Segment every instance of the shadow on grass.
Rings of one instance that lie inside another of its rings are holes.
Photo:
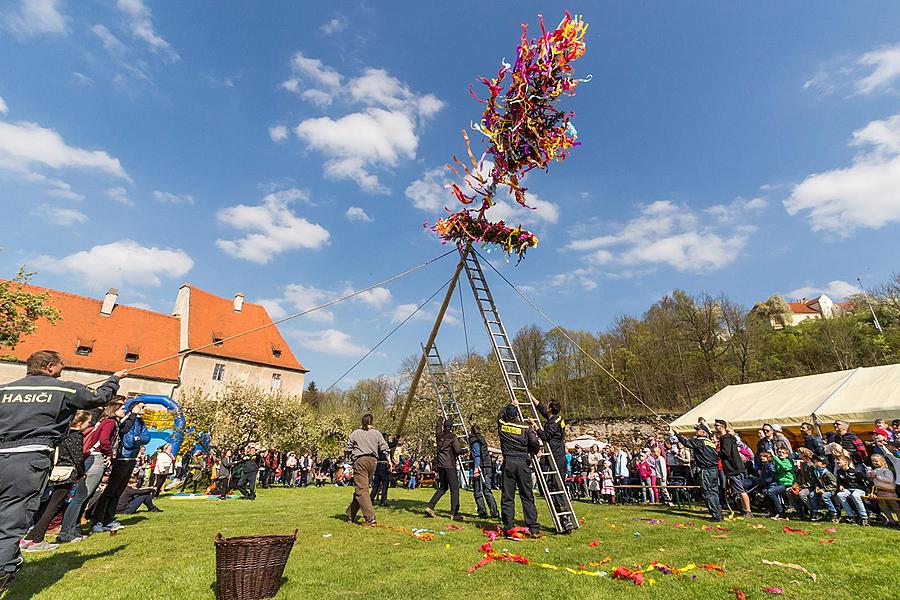
[[[214,581],[208,588],[218,597],[218,581]],[[284,585],[289,579],[285,576],[281,576],[278,586],[279,589],[284,586]],[[243,586],[238,585],[237,588],[243,589]]]
[[[144,515],[132,514],[127,517],[119,519],[119,522],[123,525],[132,525],[148,519],[148,517]]]
[[[30,565],[27,559],[23,569],[17,574],[16,579],[5,599],[10,600],[31,598],[41,591],[55,584],[70,571],[79,569],[88,561],[109,557],[125,547],[124,543],[104,551],[90,554],[73,551],[58,551],[52,555],[42,559],[39,563]]]

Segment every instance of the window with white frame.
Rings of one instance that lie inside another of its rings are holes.
[[[271,386],[271,390],[275,391],[281,388],[282,379],[280,373],[273,373],[272,377]]]
[[[221,381],[224,379],[225,369],[225,364],[216,363],[212,375],[212,380],[217,381]]]

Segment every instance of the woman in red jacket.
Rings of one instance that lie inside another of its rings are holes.
[[[100,421],[92,428],[85,432],[84,442],[85,466],[86,475],[77,483],[75,496],[66,510],[56,543],[64,543],[83,540],[79,527],[86,503],[95,493],[101,481],[107,465],[112,462],[116,440],[118,422],[126,416],[123,403],[117,399],[105,407]]]

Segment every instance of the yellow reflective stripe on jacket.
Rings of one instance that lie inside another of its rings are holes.
[[[524,430],[521,426],[501,420],[499,422],[501,431],[512,434],[522,434]]]

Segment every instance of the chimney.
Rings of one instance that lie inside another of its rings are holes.
[[[110,316],[117,302],[118,292],[116,288],[110,288],[105,296],[103,303],[101,307],[100,314],[106,316]]]
[[[237,293],[234,297],[234,312],[241,312],[244,300],[244,295],[241,293]]]

